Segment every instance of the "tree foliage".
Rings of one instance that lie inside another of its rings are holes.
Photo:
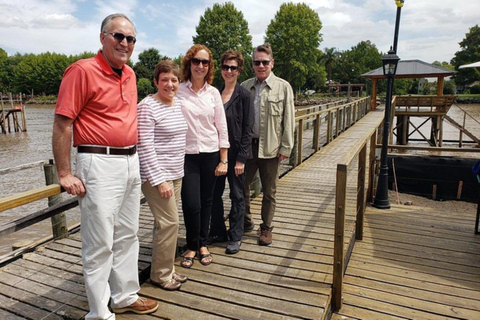
[[[69,56],[61,54],[47,52],[36,55],[34,54],[25,54],[21,55],[20,53],[0,59],[0,89],[5,92],[16,92],[52,95],[57,94],[65,68],[77,60],[94,56],[94,53],[86,52],[79,55]]]
[[[136,74],[137,80],[143,78],[150,79],[152,87],[154,86],[153,77],[154,70],[157,63],[161,60],[168,59],[168,56],[161,56],[158,50],[154,48],[149,48],[140,53],[138,57],[138,61],[133,67]]]
[[[292,3],[284,3],[271,21],[267,28],[265,41],[270,43],[273,50],[275,62],[275,74],[290,82],[295,91],[305,86],[306,81],[314,74],[322,73],[323,66],[319,65],[319,59],[322,53],[318,48],[322,40],[321,32],[322,24],[317,13],[307,5],[303,3],[296,4]],[[325,73],[323,72],[323,78],[319,81],[325,83]]]
[[[138,80],[137,87],[138,99],[139,101],[148,95],[155,92],[154,86],[152,86],[151,80],[146,78],[141,78],[139,79]]]
[[[470,28],[464,39],[460,43],[461,50],[456,52],[454,58],[452,58],[451,63],[455,68],[459,72],[453,76],[457,85],[466,85],[474,82],[475,81],[480,80],[480,72],[477,68],[473,68],[459,69],[459,66],[480,61],[480,28],[477,24],[474,27]]]
[[[252,38],[249,33],[248,24],[244,17],[242,12],[237,10],[232,2],[227,2],[223,4],[214,4],[212,8],[207,8],[204,14],[200,18],[199,24],[196,28],[196,34],[193,38],[194,44],[202,44],[206,46],[211,50],[215,63],[215,75],[213,85],[219,87],[224,83],[221,77],[219,64],[221,55],[229,49],[238,50],[244,55],[245,61],[243,74],[239,78],[240,82],[247,78],[252,76],[251,66]]]

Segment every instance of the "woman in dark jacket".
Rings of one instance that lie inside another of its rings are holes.
[[[238,77],[241,73],[244,61],[242,54],[237,51],[229,50],[221,56],[221,74],[225,82],[224,87],[220,90],[226,114],[230,148],[228,154],[228,166],[227,175],[217,177],[214,194],[209,238],[208,243],[229,241],[225,253],[234,254],[239,251],[243,234],[245,207],[244,178],[245,179],[244,169],[247,159],[251,158],[251,146],[253,131],[254,117],[253,98],[250,92],[240,86],[237,82]],[[225,179],[228,178],[230,190],[231,207],[229,215],[229,229],[227,233],[224,217],[224,208],[222,198],[225,187]]]

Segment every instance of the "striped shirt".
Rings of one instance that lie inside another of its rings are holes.
[[[149,95],[140,102],[137,107],[138,113],[138,126],[139,136],[138,151],[140,162],[140,171],[142,183],[149,181],[152,186],[156,186],[164,182],[178,179],[183,177],[184,173],[184,161],[186,141],[187,123],[182,113],[181,106],[176,98],[174,98],[174,105],[170,106],[164,104]]]

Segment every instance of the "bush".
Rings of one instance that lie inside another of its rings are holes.
[[[480,94],[480,85],[475,85],[470,88],[470,93],[473,94]]]
[[[145,97],[149,94],[154,92],[154,89],[152,85],[150,80],[145,78],[140,78],[137,83],[138,97],[139,101]]]

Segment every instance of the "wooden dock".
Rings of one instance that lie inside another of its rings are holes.
[[[210,246],[215,261],[209,266],[202,266],[197,260],[191,270],[178,267],[178,271],[189,276],[189,281],[183,285],[180,291],[168,292],[155,287],[147,281],[142,284],[140,294],[158,300],[161,308],[149,316],[129,314],[117,315],[117,319],[330,319],[332,294],[336,165],[365,132],[379,126],[384,112],[374,110],[303,163],[286,174],[279,182],[273,244],[267,247],[257,246],[255,232],[245,235],[240,253],[233,255],[225,255],[225,244]],[[416,314],[421,314],[423,319],[430,319],[427,315],[432,314],[432,319],[476,319],[466,317],[467,311],[456,317],[450,317],[458,308],[473,312],[472,303],[478,302],[480,278],[478,272],[479,240],[473,236],[472,222],[469,226],[470,240],[463,248],[452,246],[459,245],[469,237],[457,231],[450,234],[465,216],[453,217],[454,213],[437,217],[435,212],[427,213],[433,222],[420,220],[413,211],[404,217],[405,207],[392,206],[391,210],[378,212],[370,208],[363,241],[354,243],[356,187],[353,181],[347,188],[347,216],[345,222],[345,252],[347,256],[353,249],[353,255],[346,273],[343,309],[333,315],[334,319],[417,319]],[[80,319],[87,313],[88,307],[83,284],[80,233],[75,231],[67,238],[51,242],[0,269],[0,319]],[[416,281],[416,289],[432,281],[434,267],[450,272],[435,290],[430,289],[428,293],[431,297],[447,291],[449,301],[457,301],[448,316],[439,317],[432,304],[421,305],[415,297],[419,290],[410,289]],[[153,219],[147,205],[142,205],[139,236],[140,241],[139,274],[142,281],[148,279],[150,266]],[[416,273],[408,284],[399,289],[390,283],[409,277],[411,265]],[[260,196],[252,202],[255,224],[260,224]],[[381,279],[379,283],[358,284],[366,277],[367,272]],[[413,304],[411,313],[402,316],[397,310],[402,309],[399,299],[409,306]],[[421,248],[438,248],[442,258],[431,257]],[[368,264],[376,259],[385,261],[370,269]],[[460,288],[455,296],[447,287]],[[421,273],[430,270],[431,278],[425,278]],[[396,231],[396,236],[387,237],[389,231]],[[373,312],[375,305],[382,306],[377,313]],[[354,274],[353,268],[360,269],[359,274]],[[357,247],[362,250],[358,259]],[[410,296],[404,292],[413,291]],[[409,245],[402,249],[404,242]]]
[[[365,229],[363,241],[356,242],[344,279],[344,301],[342,309],[331,318],[335,320],[348,319],[388,320],[393,319],[426,319],[430,320],[443,319],[480,319],[480,235],[474,235],[475,210],[464,212],[460,210],[437,210],[430,208],[392,204],[391,210],[381,210],[369,207],[365,214]]]

